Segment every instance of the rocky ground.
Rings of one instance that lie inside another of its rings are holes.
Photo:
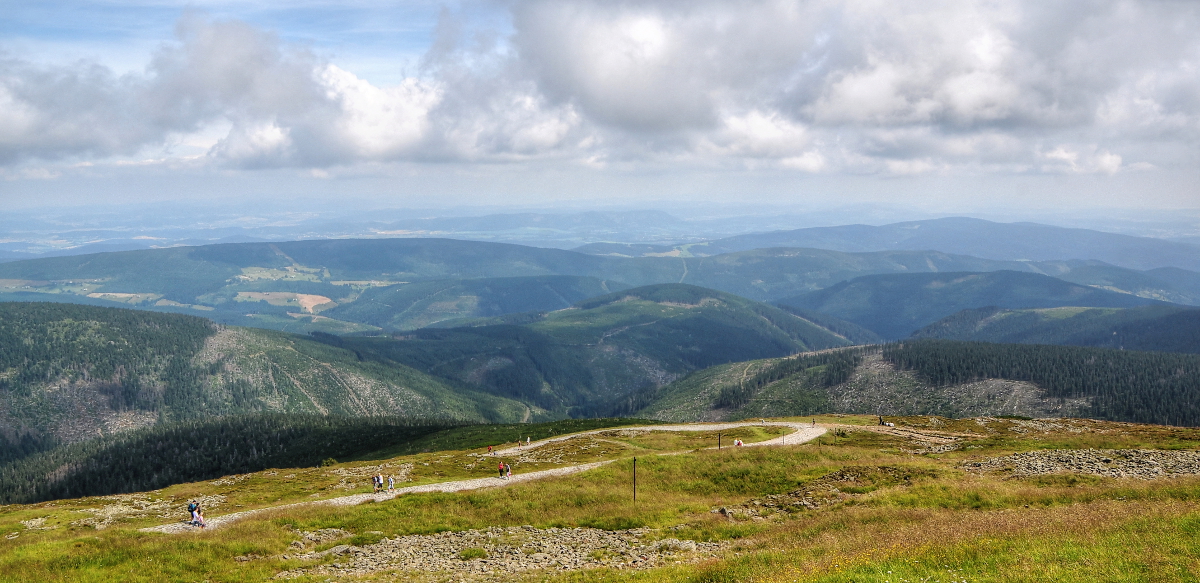
[[[884,466],[849,466],[805,483],[799,488],[787,493],[752,499],[742,504],[725,506],[710,511],[734,519],[751,519],[784,518],[787,514],[806,510],[812,510],[846,501],[881,487],[903,484],[908,485],[915,479],[932,475],[930,471],[911,468]]]
[[[1057,450],[1024,452],[963,464],[964,469],[971,471],[1008,473],[1014,477],[1060,474],[1083,474],[1122,478],[1155,479],[1194,475],[1200,475],[1200,451],[1184,450],[1125,450],[1085,449],[1081,450]]]
[[[342,577],[363,575],[383,571],[395,571],[399,573],[447,573],[476,580],[505,579],[515,572],[538,570],[575,570],[600,567],[624,569],[653,567],[670,562],[693,561],[713,556],[722,548],[720,543],[707,543],[669,538],[654,540],[656,531],[645,529],[610,531],[588,528],[555,528],[541,529],[525,526],[398,537],[363,546],[339,545],[320,552],[300,552],[282,557],[286,559],[321,560],[331,555],[337,558],[331,563],[280,572],[276,578],[287,579],[307,575]],[[309,537],[302,537],[291,546],[299,550],[306,548]]]

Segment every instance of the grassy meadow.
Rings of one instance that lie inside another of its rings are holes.
[[[898,425],[894,433],[878,432],[873,416],[817,416],[816,421],[832,430],[816,441],[802,445],[714,450],[716,432],[679,433],[615,428],[502,457],[487,456],[485,446],[515,428],[462,428],[427,438],[420,450],[317,468],[278,469],[167,488],[147,493],[0,507],[0,581],[267,581],[284,571],[340,560],[335,556],[298,560],[288,548],[299,532],[337,527],[352,536],[316,546],[319,551],[339,544],[368,545],[389,537],[501,526],[628,528],[653,528],[649,537],[722,542],[719,556],[647,569],[518,572],[502,574],[509,581],[573,581],[783,582],[806,581],[1194,581],[1200,578],[1200,477],[1148,480],[1065,474],[1025,478],[963,471],[961,462],[1038,449],[1123,448],[1195,449],[1200,442],[1199,430],[1081,420],[1050,423],[1013,419],[888,418]],[[173,535],[141,532],[137,528],[182,521],[187,500],[199,497],[210,506],[209,516],[369,491],[369,474],[404,475],[402,486],[493,475],[498,458],[510,462],[517,473],[603,460],[614,462],[579,474],[456,493],[405,494],[392,500],[341,507],[305,505],[270,510],[217,529]],[[712,511],[807,488],[831,473],[854,468],[890,469],[909,477],[899,480],[864,478],[833,503],[794,512],[765,512],[754,519]],[[464,577],[382,571],[356,577],[302,576],[291,581],[459,581]],[[958,450],[927,454],[909,453],[919,446],[907,430],[960,438]],[[782,428],[750,426],[722,432],[723,439],[754,442],[778,436]],[[638,500],[631,500],[632,457],[638,457]]]

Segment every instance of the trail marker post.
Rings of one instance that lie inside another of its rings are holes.
[[[636,502],[637,492],[637,459],[635,456],[633,459],[633,501]]]
[[[721,447],[721,433],[718,433],[718,448],[720,451]]]

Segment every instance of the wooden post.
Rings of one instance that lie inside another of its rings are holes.
[[[636,502],[637,492],[637,459],[635,456],[633,459],[633,501]]]
[[[718,433],[718,448],[720,451],[721,447],[721,433]]]

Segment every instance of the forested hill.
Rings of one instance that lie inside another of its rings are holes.
[[[1103,419],[1171,425],[1200,426],[1200,356],[1157,352],[1145,352],[1062,346],[981,343],[937,340],[917,340],[885,346],[883,357],[903,370],[912,370],[936,385],[945,386],[986,379],[1002,379],[1035,383],[1048,397],[1060,399],[1085,398],[1091,402],[1087,416]]]
[[[657,387],[691,371],[725,362],[784,355],[852,344],[848,339],[817,324],[774,307],[729,294],[685,284],[664,284],[626,290],[579,302],[573,309],[523,315],[518,318],[488,319],[451,329],[423,329],[387,338],[321,338],[351,349],[366,359],[402,364],[501,396],[524,400],[543,408],[581,416],[605,416],[631,392],[648,387]]]
[[[1005,343],[1050,344],[1103,347],[1129,350],[1200,353],[1200,309],[1174,306],[1146,306],[1135,308],[1118,309],[1069,307],[1059,308],[1014,310],[990,307],[962,311],[914,332],[912,338],[931,338]]]
[[[0,303],[0,437],[10,445],[0,448],[1,457],[19,457],[57,442],[75,442],[165,422],[181,421],[255,412],[339,414],[355,417],[389,415],[415,419],[455,419],[467,421],[519,420],[530,412],[521,403],[460,388],[404,366],[362,362],[351,352],[301,337],[270,331],[219,326],[198,317],[68,304],[32,303]]]
[[[925,340],[914,340],[901,343],[849,348],[789,357],[724,364],[700,370],[663,387],[640,391],[627,398],[635,415],[668,421],[732,420],[757,417],[847,413],[887,415],[937,415],[956,418],[981,416],[1078,417],[1200,427],[1200,355],[1128,351],[1096,348]]]

